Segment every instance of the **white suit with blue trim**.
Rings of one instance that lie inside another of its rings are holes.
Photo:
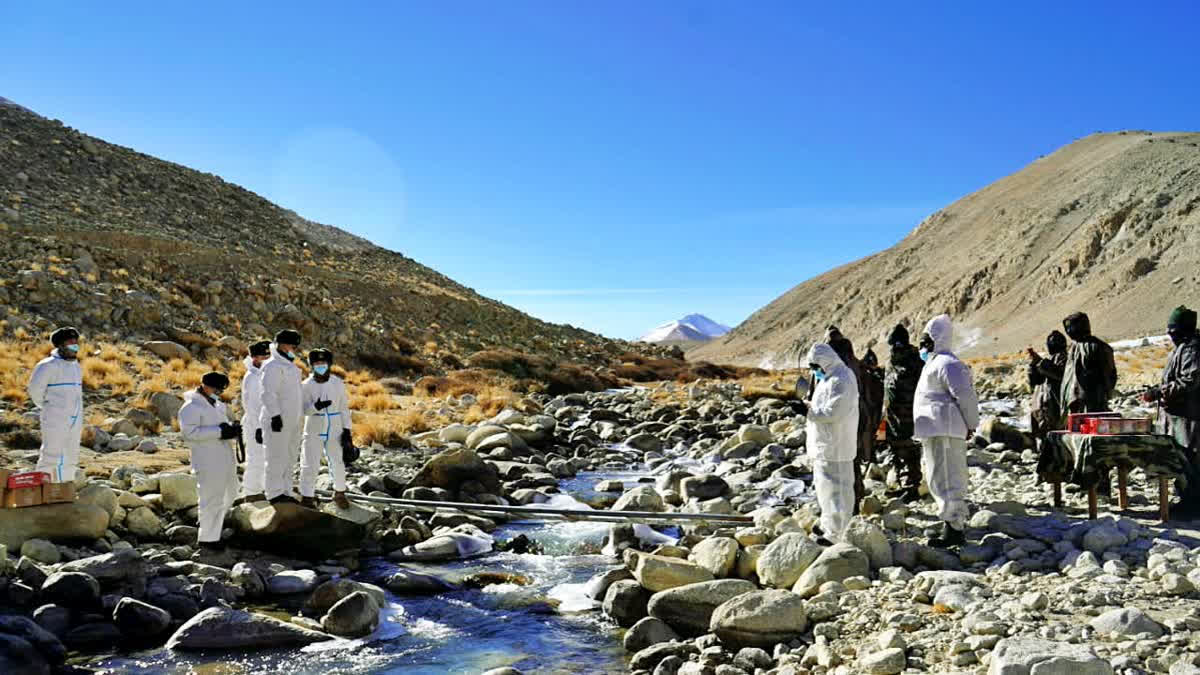
[[[313,374],[303,381],[301,399],[305,415],[303,449],[300,465],[300,491],[302,497],[314,497],[316,479],[323,456],[328,465],[335,492],[347,491],[346,473],[341,442],[343,429],[351,429],[351,417],[345,383],[331,372],[325,382],[319,382]],[[319,400],[331,401],[330,405],[320,410],[315,409],[315,403]]]
[[[821,343],[813,346],[808,355],[808,363],[819,367],[824,373],[823,378],[816,383],[806,417],[806,439],[807,453],[813,464],[814,486],[820,510],[820,523],[826,537],[833,542],[841,542],[853,514],[854,498],[854,464],[857,448],[859,394],[856,377],[829,345]]]
[[[81,435],[84,423],[81,367],[77,359],[63,359],[56,349],[51,355],[39,362],[34,368],[27,390],[30,400],[39,408],[42,443],[36,470],[50,475],[53,482],[74,482],[79,456]]]

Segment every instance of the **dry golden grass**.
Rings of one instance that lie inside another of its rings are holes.
[[[377,442],[386,447],[409,447],[408,436],[435,429],[450,423],[450,420],[418,407],[412,407],[396,413],[382,414],[355,412],[353,416],[353,434],[356,445],[368,445]]]
[[[357,394],[350,397],[349,403],[352,410],[357,410],[375,413],[382,413],[400,407],[399,402],[390,393],[384,392],[364,396]]]

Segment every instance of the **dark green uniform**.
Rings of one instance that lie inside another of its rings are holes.
[[[884,383],[884,391],[886,422],[886,439],[893,458],[893,464],[903,488],[917,488],[921,483],[920,446],[913,438],[914,426],[913,405],[915,390],[924,365],[917,348],[909,343],[893,345]]]
[[[1061,388],[1067,356],[1066,352],[1059,352],[1029,364],[1028,378],[1032,391],[1030,418],[1032,434],[1039,443],[1044,441],[1048,432],[1063,429],[1063,416],[1060,401]]]
[[[1158,391],[1158,397],[1162,408],[1160,419],[1162,433],[1173,437],[1178,445],[1182,447],[1189,464],[1189,470],[1177,484],[1181,499],[1188,508],[1194,510],[1200,506],[1200,487],[1197,483],[1197,453],[1200,449],[1200,336],[1193,334],[1179,342],[1170,354]]]
[[[1064,320],[1064,330],[1072,340],[1067,355],[1060,393],[1060,399],[1062,418],[1071,413],[1100,412],[1109,411],[1109,401],[1113,394],[1117,380],[1117,373],[1112,349],[1107,343],[1091,334],[1090,321],[1086,314],[1076,312]]]

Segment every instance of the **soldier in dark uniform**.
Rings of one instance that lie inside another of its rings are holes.
[[[867,411],[868,417],[867,425],[870,432],[870,457],[872,462],[877,461],[878,432],[883,413],[885,372],[878,364],[878,359],[873,350],[869,348],[861,361],[861,366],[864,378],[864,385],[870,389],[867,397],[873,406]]]
[[[888,337],[891,352],[884,383],[884,393],[886,424],[886,442],[891,454],[892,465],[896,472],[901,487],[890,496],[901,496],[907,503],[919,499],[919,487],[922,479],[921,470],[921,448],[913,438],[913,402],[915,390],[924,365],[917,348],[909,343],[909,331],[902,325],[897,325]]]
[[[1049,356],[1043,357],[1031,348],[1027,350],[1030,357],[1028,372],[1028,380],[1032,390],[1031,410],[1030,414],[1032,434],[1040,446],[1049,432],[1063,429],[1063,415],[1060,400],[1061,388],[1067,356],[1067,338],[1056,329],[1047,337],[1046,344]]]
[[[1173,436],[1178,444],[1183,447],[1190,465],[1189,470],[1177,483],[1180,502],[1174,514],[1187,517],[1200,516],[1200,486],[1196,481],[1197,453],[1200,448],[1200,337],[1197,333],[1197,313],[1181,306],[1173,311],[1168,320],[1168,332],[1175,346],[1169,357],[1160,385],[1147,391],[1143,397],[1146,402],[1159,402],[1163,409],[1161,417],[1162,433]]]
[[[1082,312],[1072,314],[1063,321],[1064,331],[1072,342],[1067,353],[1059,400],[1062,408],[1062,417],[1072,413],[1109,412],[1109,401],[1113,394],[1117,380],[1117,373],[1112,349],[1106,342],[1092,335],[1089,317]]]

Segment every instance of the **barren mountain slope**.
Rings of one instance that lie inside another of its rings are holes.
[[[203,173],[96,139],[7,102],[0,105],[0,227],[6,244],[0,248],[0,264],[8,271],[0,280],[0,332],[42,334],[50,325],[71,323],[92,334],[104,333],[123,340],[166,338],[187,343],[199,354],[225,335],[244,341],[286,327],[298,327],[305,333],[305,347],[321,344],[381,365],[417,348],[432,362],[451,366],[474,351],[495,347],[600,364],[631,347],[576,328],[545,323],[485,297],[410,259],[332,227],[311,222],[215,175]]]
[[[947,311],[958,322],[958,350],[976,356],[1044,345],[1044,336],[1072,311],[1087,310],[1098,335],[1115,340],[1162,332],[1169,310],[1181,303],[1200,303],[1200,134],[1131,132],[1092,135],[1071,144],[1015,173],[932,214],[898,245],[800,284],[752,315],[730,333],[688,354],[689,358],[739,364],[794,366],[799,355],[834,322],[853,340],[860,355],[871,343],[880,343],[896,322],[919,328],[932,316]]]

